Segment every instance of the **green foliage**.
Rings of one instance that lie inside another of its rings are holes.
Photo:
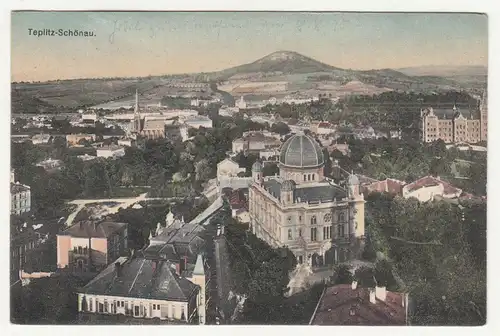
[[[273,176],[279,173],[279,168],[277,164],[275,163],[271,163],[269,164],[265,164],[263,168],[263,176]]]
[[[31,281],[29,285],[24,287],[15,287],[11,288],[11,319],[13,323],[26,324],[66,324],[73,323],[77,318],[77,296],[75,292],[78,288],[84,285],[89,279],[83,279],[64,274],[55,277],[36,279]]]
[[[357,281],[359,286],[361,287],[372,288],[376,286],[375,271],[371,268],[366,266],[362,266],[358,268],[357,268],[354,275],[354,279]]]
[[[420,203],[413,199],[392,198],[387,195],[374,193],[367,197],[367,212],[368,232],[371,240],[383,239],[377,243],[384,247],[384,254],[392,260],[392,265],[403,282],[414,304],[411,314],[411,323],[417,325],[480,325],[485,323],[486,309],[486,287],[485,283],[486,265],[486,202],[463,202],[462,208],[444,201],[438,202]],[[378,281],[383,281],[389,288],[394,284],[389,273],[390,262],[377,262],[375,273]],[[373,232],[379,233],[374,239]]]
[[[290,129],[286,123],[281,122],[277,122],[272,125],[270,130],[275,133],[277,133],[281,135],[285,135],[289,133],[290,133]]]
[[[350,269],[349,265],[345,264],[339,264],[335,266],[334,273],[335,280],[334,281],[335,284],[348,284],[352,283],[353,279],[353,276],[350,270]]]

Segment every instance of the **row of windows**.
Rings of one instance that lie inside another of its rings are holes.
[[[306,181],[312,181],[310,180],[314,181],[315,179],[315,174],[306,174],[303,176],[303,180]]]
[[[124,308],[130,310],[134,309],[131,313],[135,316],[142,316],[146,315],[147,307],[142,305],[143,304],[136,305],[129,301],[110,301],[104,300],[104,302],[99,302],[96,298],[95,302],[96,306],[96,312],[103,313],[111,313],[116,314],[116,308]],[[169,305],[152,304],[150,307],[154,311],[161,311],[161,316],[165,318],[170,317],[176,317],[176,305],[169,304]],[[94,299],[88,299],[88,311],[93,312],[94,310]],[[181,318],[185,318],[185,309],[184,305],[181,305]]]
[[[330,223],[332,220],[332,214],[330,213],[328,213],[324,215],[323,218],[324,223]],[[345,214],[342,212],[337,214],[339,215],[337,216],[338,222],[344,222],[345,220]],[[317,223],[317,219],[316,215],[313,215],[310,219],[310,224],[312,225],[316,225]],[[300,224],[302,221],[302,216],[299,215],[298,219]],[[292,216],[288,216],[287,220],[290,222],[292,221]]]
[[[332,239],[333,235],[333,226],[326,226],[324,227],[323,228],[323,240],[327,240]],[[317,228],[311,228],[310,231],[310,235],[311,241],[317,241]],[[345,225],[339,225],[337,228],[338,233],[337,231],[339,237],[343,237],[345,234]],[[294,238],[292,229],[288,229],[288,240],[293,240]],[[298,237],[302,237],[302,229],[298,229]]]

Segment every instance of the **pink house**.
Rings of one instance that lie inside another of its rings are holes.
[[[386,192],[395,195],[402,195],[402,190],[406,183],[398,180],[389,178],[384,180],[375,182],[364,186],[362,186],[363,192],[369,193],[374,192],[379,192],[381,193]]]
[[[70,227],[61,233],[57,235],[57,268],[68,268],[73,271],[87,272],[93,270],[100,270],[116,259],[127,251],[127,240],[128,236],[126,223],[121,223],[104,221],[100,222],[94,221],[83,221]]]

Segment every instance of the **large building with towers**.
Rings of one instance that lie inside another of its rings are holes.
[[[469,111],[461,110],[454,106],[452,110],[434,109],[432,107],[421,110],[421,126],[420,124],[422,142],[432,142],[440,139],[447,143],[477,143],[481,141],[487,141],[487,129],[488,125],[487,116],[488,112],[487,105],[487,93],[485,89],[480,100],[479,111],[479,115],[476,115],[475,111]]]
[[[280,175],[263,178],[261,162],[253,163],[252,172],[253,183],[249,189],[249,209],[252,232],[274,247],[287,246],[296,256],[298,263],[306,263],[314,267],[346,261],[358,257],[362,251],[365,237],[364,222],[364,196],[360,193],[358,177],[350,173],[344,188],[323,175],[325,160],[321,146],[312,138],[303,134],[296,134],[287,140],[281,148],[279,160]]]

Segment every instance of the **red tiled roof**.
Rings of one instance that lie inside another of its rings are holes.
[[[365,288],[358,288],[353,290],[350,285],[339,285],[327,288],[321,298],[317,309],[311,322],[312,325],[406,325],[406,311],[403,304],[404,294],[387,291],[385,301],[376,300],[376,303],[371,303],[369,297],[369,289]]]
[[[443,189],[444,194],[453,194],[461,192],[461,189],[459,189],[455,187],[449,183],[441,179],[430,176],[425,176],[415,181],[408,185],[407,184],[407,189],[409,192],[417,190],[421,188],[440,185],[440,184],[443,185]]]
[[[365,189],[371,192],[387,192],[393,194],[400,194],[405,184],[405,182],[400,181],[393,179],[387,179],[385,180],[376,182],[366,186]]]

